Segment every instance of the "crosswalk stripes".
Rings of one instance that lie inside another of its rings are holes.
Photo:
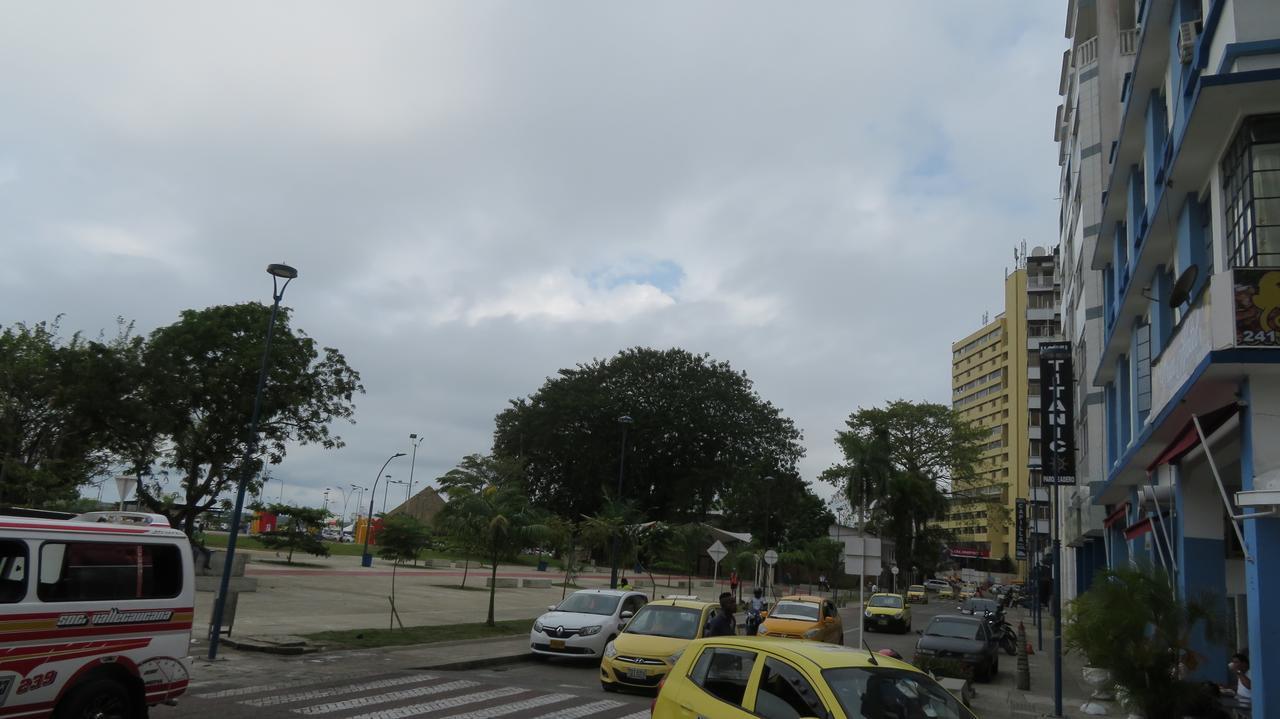
[[[291,710],[295,713],[313,715],[330,713],[419,697],[477,687],[480,683],[470,680],[459,680],[409,689],[321,704]]]
[[[518,687],[506,687],[496,689],[457,696],[428,702],[358,715],[349,719],[406,719],[431,712],[455,708],[466,705],[523,693],[528,690]]]
[[[272,716],[292,716],[305,719],[648,719],[648,711],[634,711],[640,707],[623,697],[602,697],[579,693],[573,688],[539,688],[488,683],[437,673],[397,673],[336,677],[328,683],[267,684],[214,690],[191,695],[196,699],[194,717],[205,719],[235,719],[260,716],[262,711],[270,711]]]
[[[436,679],[435,675],[424,674],[396,677],[366,682],[312,690],[298,693],[273,695],[241,702],[246,705],[258,707],[274,706],[308,700],[321,699],[334,696],[339,696],[377,689],[381,689],[423,682]]]

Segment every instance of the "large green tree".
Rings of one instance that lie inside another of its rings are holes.
[[[278,503],[274,503],[257,508],[275,515],[278,523],[273,531],[260,534],[258,539],[268,548],[287,551],[287,562],[291,563],[295,551],[302,551],[317,557],[329,557],[329,549],[321,538],[321,531],[330,513],[325,509]]]
[[[746,477],[726,486],[721,492],[721,506],[724,512],[726,527],[734,531],[749,531],[762,546],[776,548],[791,546],[824,536],[835,519],[825,503],[797,473],[780,473],[776,478]]]
[[[137,392],[137,354],[142,340],[131,335],[131,326],[121,323],[119,335],[110,341],[90,341],[78,333],[62,338],[57,320],[32,324],[15,323],[0,330],[0,504],[46,507],[74,500],[78,488],[94,479],[105,480],[109,475],[113,449],[119,442],[120,435],[133,427],[142,407]]]
[[[846,420],[847,429],[837,433],[836,441],[846,460],[826,470],[822,478],[840,488],[857,514],[864,505],[869,508],[866,521],[868,527],[895,542],[895,562],[907,572],[914,566],[927,573],[937,566],[946,537],[936,522],[944,517],[947,507],[946,492],[955,487],[972,485],[985,433],[958,416],[951,408],[938,404],[897,400],[884,407],[860,408]]]
[[[638,348],[625,350],[610,358],[561,370],[530,396],[516,400],[496,418],[494,453],[523,459],[526,484],[533,502],[566,518],[595,515],[616,486],[624,427],[618,420],[625,415],[633,420],[627,427],[623,497],[633,502],[645,518],[672,521],[699,520],[716,508],[728,487],[769,474],[792,474],[803,452],[800,432],[781,411],[756,393],[749,378],[725,363],[680,349],[661,350]]]
[[[148,409],[122,448],[126,462],[141,479],[140,498],[155,511],[163,512],[190,534],[196,517],[217,504],[242,476],[250,477],[251,487],[258,488],[263,468],[282,462],[289,444],[318,444],[329,449],[343,446],[343,441],[329,426],[337,419],[353,421],[353,396],[364,391],[358,374],[336,348],[322,347],[304,333],[290,326],[288,309],[282,307],[276,319],[255,450],[245,467],[243,461],[270,308],[258,302],[182,311],[179,321],[151,332],[141,353],[142,381],[138,391]],[[163,496],[166,478],[176,478],[176,501],[167,501]]]

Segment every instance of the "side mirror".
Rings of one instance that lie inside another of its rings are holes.
[[[626,620],[634,616],[634,612],[629,610],[625,610],[620,614],[621,619]]]
[[[548,611],[551,612],[556,610],[556,605],[552,604],[554,605],[548,605],[547,608]]]

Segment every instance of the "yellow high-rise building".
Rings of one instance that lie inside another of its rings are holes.
[[[1017,500],[1031,498],[1030,484],[1039,481],[1040,447],[1039,343],[1060,337],[1057,309],[1058,296],[1054,254],[1038,248],[1005,278],[1004,312],[952,345],[952,406],[961,416],[987,432],[975,481],[953,487],[947,516],[942,525],[954,535],[949,547],[953,559],[976,568],[992,569],[1007,555],[1019,570],[1026,566],[1017,560],[1015,522]],[[1047,523],[1036,520],[1044,516],[1044,508],[1037,502],[1027,504],[1027,520],[1031,532],[1047,531]],[[991,560],[990,565],[967,560]],[[1034,550],[1029,542],[1028,555]]]

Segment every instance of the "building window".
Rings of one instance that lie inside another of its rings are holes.
[[[1230,249],[1232,267],[1280,266],[1280,114],[1247,118],[1233,140],[1221,164],[1226,242]]]
[[[1144,322],[1135,329],[1136,381],[1136,399],[1139,423],[1144,423],[1151,410],[1152,396],[1151,371],[1151,325]]]

